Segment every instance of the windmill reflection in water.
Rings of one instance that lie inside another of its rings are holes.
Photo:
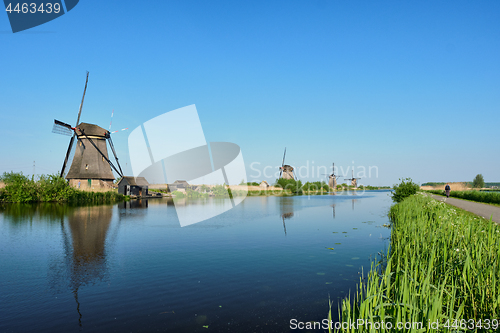
[[[69,281],[69,286],[73,293],[76,302],[79,319],[79,325],[82,326],[82,315],[78,298],[79,287],[93,284],[104,279],[107,271],[106,246],[112,218],[112,212],[113,206],[103,205],[99,206],[83,207],[76,208],[69,213],[66,220],[61,219],[61,227],[65,257],[65,261],[66,277]],[[119,225],[118,223],[112,235],[116,235]]]

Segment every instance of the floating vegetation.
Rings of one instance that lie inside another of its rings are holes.
[[[335,234],[339,232],[333,232]]]
[[[345,265],[348,267],[354,267],[354,265],[348,264]]]
[[[319,272],[315,274],[322,276],[326,274],[323,272]]]
[[[353,228],[353,230],[357,230],[359,228]]]
[[[334,250],[334,248],[331,247],[329,248],[326,249],[333,250]]]
[[[351,260],[358,260],[361,258],[359,257],[355,257],[351,258]]]
[[[348,232],[341,232],[345,234],[346,233]]]
[[[333,243],[336,245],[341,245],[341,243]]]

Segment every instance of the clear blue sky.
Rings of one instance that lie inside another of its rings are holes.
[[[283,149],[287,147],[287,163],[297,168],[309,164],[329,166],[334,162],[345,170],[352,166],[378,166],[378,176],[361,180],[364,184],[391,185],[401,177],[412,177],[416,182],[470,180],[480,172],[487,181],[500,181],[500,152],[498,140],[500,101],[500,1],[216,1],[104,1],[82,0],[73,10],[57,19],[24,32],[12,34],[6,13],[0,14],[0,172],[13,170],[31,174],[36,160],[36,173],[53,173],[59,171],[70,138],[51,133],[54,118],[73,124],[76,120],[86,72],[91,72],[81,120],[107,128],[114,108],[113,129],[133,128],[162,113],[195,103],[208,141],[226,141],[240,144],[250,180],[257,174],[249,166],[254,162],[275,167],[281,164]],[[114,142],[127,174],[127,134],[122,132],[114,135]],[[165,141],[179,140],[165,134]],[[303,181],[321,179],[316,175]]]

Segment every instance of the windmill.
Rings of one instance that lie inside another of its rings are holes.
[[[293,172],[294,168],[289,165],[284,165],[286,152],[286,148],[285,146],[284,154],[283,158],[282,165],[280,168],[280,174],[279,178],[288,179],[296,179],[296,178]]]
[[[328,176],[329,180],[328,184],[330,188],[331,188],[335,189],[337,185],[337,179],[341,176],[336,176],[335,173],[334,166],[334,162],[332,165],[332,174],[329,175],[327,174],[322,174],[324,175],[328,175]]]
[[[63,177],[70,154],[72,150],[74,141],[76,136],[77,142],[74,157],[69,170],[65,178],[69,180],[70,186],[81,188],[104,187],[110,187],[115,178],[111,169],[112,167],[119,176],[123,176],[109,131],[98,126],[98,125],[80,122],[80,118],[87,86],[89,73],[87,72],[86,81],[82,99],[79,110],[76,124],[74,127],[58,120],[54,120],[54,126],[52,132],[65,135],[72,136],[67,151],[60,174]],[[118,168],[118,170],[108,157],[106,140],[108,141],[115,158]]]
[[[346,180],[350,180],[351,182],[351,186],[354,186],[352,187],[357,188],[357,180],[361,178],[354,178],[354,173],[353,175],[354,170],[352,170],[352,178],[350,179],[343,179]]]

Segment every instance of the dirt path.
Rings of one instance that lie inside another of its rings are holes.
[[[447,198],[444,196],[440,196],[431,194],[431,197],[435,199],[457,207],[465,210],[485,218],[489,220],[492,215],[492,220],[500,224],[500,207],[495,206],[481,203],[474,202],[452,198]]]

